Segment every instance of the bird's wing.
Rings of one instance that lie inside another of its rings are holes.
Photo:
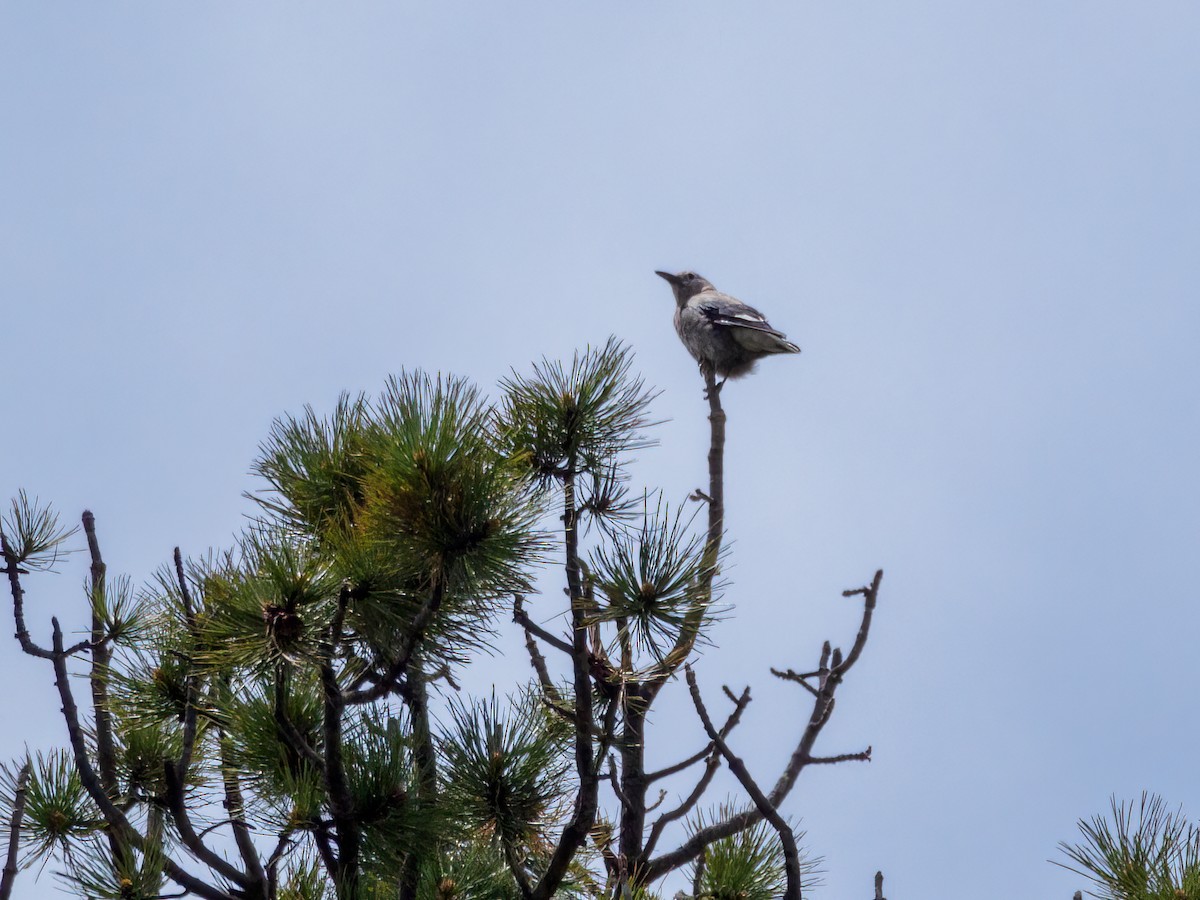
[[[699,294],[691,305],[711,323],[718,326],[744,328],[767,333],[780,338],[785,338],[784,334],[771,326],[763,315],[752,307],[730,296],[716,293],[710,294]]]

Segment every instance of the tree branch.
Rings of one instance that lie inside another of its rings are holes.
[[[268,859],[266,868],[267,876],[267,897],[276,898],[278,891],[278,866],[284,854],[292,842],[293,827],[289,826],[281,831],[274,849]]]
[[[644,851],[647,858],[653,852],[667,825],[687,815],[707,790],[720,765],[720,754],[713,751],[715,746],[710,739],[706,752],[708,759],[704,773],[688,796],[676,807],[658,818],[652,826]],[[750,688],[746,687],[739,697],[734,698],[734,708],[719,732],[722,737],[726,737],[739,722],[742,714],[751,699]]]
[[[730,768],[754,803],[759,813],[770,823],[777,833],[783,847],[787,885],[783,900],[802,900],[801,868],[798,848],[792,830],[754,780],[742,760],[733,754],[728,745],[715,727],[704,704],[694,672],[688,665],[685,670],[693,702],[708,735],[727,762]]]
[[[630,801],[623,792],[617,774],[617,768],[614,756],[610,754],[609,759],[609,768],[607,776],[614,793],[621,805],[623,809],[630,809],[632,805]]]
[[[441,578],[435,584],[428,598],[414,617],[406,632],[396,657],[381,678],[370,688],[344,692],[342,701],[344,705],[357,705],[376,701],[395,690],[398,679],[408,666],[425,635],[425,631],[438,612],[443,601],[444,591]]]
[[[27,797],[28,784],[31,770],[31,763],[27,758],[18,775],[15,784],[14,801],[12,813],[9,824],[9,835],[5,866],[0,881],[0,900],[9,900],[18,869],[20,837]]]
[[[506,861],[522,896],[525,900],[529,900],[533,895],[533,890],[527,874],[521,861],[517,857],[514,847],[508,840],[504,840],[504,852]]]
[[[711,741],[698,752],[677,764],[654,772],[647,775],[647,780],[651,783],[684,770],[710,755],[713,748]],[[750,688],[746,687],[740,696],[732,697],[735,707],[720,730],[725,738],[739,722],[741,715],[751,698],[750,693]]]
[[[571,650],[573,678],[574,734],[574,753],[578,786],[573,814],[561,834],[544,872],[532,894],[533,900],[549,900],[554,896],[578,850],[583,844],[594,822],[598,808],[599,772],[600,761],[595,758],[592,747],[594,723],[592,700],[592,683],[587,642],[588,606],[582,585],[578,543],[578,527],[575,488],[576,459],[571,455],[564,478],[564,510],[565,566],[572,617]]]
[[[848,668],[858,659],[867,639],[883,571],[878,571],[869,587],[846,592],[844,596],[864,595],[865,600],[862,620],[851,654],[844,659],[825,642],[822,651],[820,664],[816,672],[796,677],[817,677],[818,685],[809,721],[787,765],[765,800],[776,809],[790,792],[804,767],[813,762],[812,747],[833,711],[836,690]],[[723,821],[698,829],[678,848],[662,855],[649,864],[647,878],[654,880],[694,859],[708,844],[737,833],[760,820],[763,816],[758,809],[750,809],[736,814]],[[869,759],[865,754],[850,754],[847,758]]]
[[[406,690],[403,697],[408,709],[412,729],[413,759],[417,777],[417,791],[416,802],[419,809],[427,816],[437,805],[438,783],[437,757],[433,738],[427,686],[424,674],[414,662],[406,671]],[[405,860],[400,881],[399,900],[415,900],[419,888],[421,857],[419,853],[410,852]]]
[[[534,622],[525,610],[523,602],[524,598],[519,595],[515,599],[513,621],[522,626],[525,631],[535,635],[544,642],[568,655],[573,653],[572,646],[562,639],[554,635]]]
[[[343,693],[338,683],[333,664],[334,651],[341,641],[343,623],[349,601],[349,588],[344,586],[339,593],[337,608],[330,624],[327,638],[323,643],[320,671],[324,708],[323,723],[324,781],[335,829],[338,848],[337,870],[332,873],[339,900],[355,900],[358,892],[358,855],[361,835],[344,766],[342,734]]]
[[[78,709],[71,690],[61,630],[56,617],[52,621],[53,631],[53,646],[52,659],[64,718],[66,722],[76,768],[82,784],[99,808],[111,831],[117,834],[124,843],[140,848],[146,842],[107,795],[89,758],[83,728],[79,720]],[[234,900],[233,896],[225,891],[214,887],[189,873],[164,854],[162,861],[164,871],[170,879],[205,900]]]
[[[224,878],[243,888],[247,887],[250,882],[248,876],[206,845],[195,831],[187,809],[184,788],[175,765],[168,760],[163,765],[168,807],[183,845],[198,860]]]
[[[13,609],[16,630],[15,634],[23,651],[27,654],[38,658],[53,659],[52,652],[41,647],[32,640],[26,625],[23,606],[24,592],[20,582],[19,574],[22,570],[17,566],[17,557],[11,549],[6,536],[0,531],[0,551],[3,555],[13,603]]]
[[[877,570],[871,584],[868,586],[843,592],[843,597],[850,597],[858,595],[864,596],[864,610],[858,633],[849,655],[839,664],[835,664],[834,675],[839,681],[859,658],[867,639],[878,596],[878,592],[883,574],[883,570]]]
[[[708,368],[701,368],[706,386],[705,395],[709,403],[710,447],[708,455],[709,475],[709,492],[704,497],[708,507],[708,524],[705,544],[701,559],[700,598],[694,609],[685,617],[675,644],[645,680],[648,707],[670,677],[687,659],[691,653],[708,609],[713,601],[713,587],[719,564],[724,533],[724,505],[723,462],[726,437],[726,417],[720,401],[720,387],[716,382],[714,373]]]
[[[221,758],[222,777],[225,796],[223,804],[230,817],[229,823],[233,831],[234,837],[247,872],[255,884],[264,885],[268,883],[268,874],[263,866],[245,817],[245,803],[236,769],[230,759],[230,743],[224,732],[218,731],[218,745]]]
[[[188,673],[186,679],[185,707],[184,711],[180,757],[176,769],[179,780],[184,783],[193,757],[198,730],[198,704],[201,687],[201,679],[195,670],[192,659],[187,656]],[[194,647],[198,639],[194,609],[183,566],[182,556],[179,547],[175,547],[173,553],[174,565],[185,613],[185,623],[190,641]]]
[[[286,703],[286,694],[287,670],[282,664],[276,667],[274,707],[274,716],[282,741],[300,757],[314,765],[322,773],[325,767],[325,759],[311,745],[306,738],[296,727],[287,714]]]
[[[111,652],[107,644],[103,614],[107,610],[106,581],[106,566],[102,558],[96,531],[94,514],[86,509],[81,516],[90,556],[90,578],[88,591],[91,613],[90,647],[92,658],[89,680],[93,706],[96,759],[100,781],[107,795],[115,802],[119,800],[116,752],[108,690],[111,665]],[[127,865],[131,863],[129,847],[116,832],[110,831],[107,836],[113,858]],[[76,645],[66,652],[70,656],[83,647]]]

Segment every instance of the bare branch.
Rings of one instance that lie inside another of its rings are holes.
[[[182,555],[179,547],[175,547],[173,553],[173,560],[177,579],[186,619],[189,625],[194,625],[195,615],[195,609],[184,569]]]
[[[168,760],[163,763],[163,772],[167,790],[167,804],[182,843],[194,857],[224,878],[244,888],[250,884],[250,878],[205,844],[194,829],[186,805],[183,783],[175,765]]]
[[[734,755],[714,725],[703,702],[693,670],[688,666],[684,669],[694,705],[710,738],[727,762],[730,768],[754,803],[759,813],[770,823],[777,833],[783,847],[787,885],[783,900],[801,900],[802,895],[800,858],[793,831],[759,787],[740,758]]]
[[[826,757],[814,757],[810,756],[807,760],[807,764],[834,764],[849,761],[871,761],[872,748],[868,747],[865,751],[858,752]]]
[[[720,766],[720,754],[714,751],[710,754],[703,774],[687,797],[678,805],[658,818],[651,827],[643,852],[647,857],[653,852],[667,825],[685,816],[692,810],[709,787],[716,772]]]
[[[683,771],[698,762],[710,756],[713,746],[710,741],[706,746],[696,753],[679,763],[651,773],[646,776],[648,783],[652,783],[663,778]],[[739,721],[742,713],[751,698],[748,686],[740,696],[735,696],[725,687],[725,692],[735,704],[735,708],[720,731],[726,737]]]
[[[863,619],[851,654],[843,661],[827,641],[823,644],[818,670],[800,677],[817,679],[818,685],[808,723],[784,770],[765,800],[776,809],[790,792],[804,767],[815,761],[811,751],[821,731],[831,715],[835,705],[835,692],[845,672],[858,658],[866,641],[882,573],[878,571],[871,586],[846,593],[852,595],[865,595]],[[662,855],[648,864],[647,879],[654,880],[694,859],[710,843],[735,834],[759,821],[763,816],[757,808],[742,811],[721,822],[717,822],[696,831],[678,848]],[[864,754],[850,754],[845,759],[870,759]],[[842,760],[830,756],[828,760]]]
[[[836,677],[840,680],[858,659],[866,642],[878,596],[878,592],[883,574],[883,570],[877,570],[870,586],[843,592],[843,596],[848,597],[862,594],[865,598],[863,615],[859,630],[850,653],[845,660],[834,665]]]
[[[0,531],[0,551],[3,555],[13,603],[13,608],[16,630],[15,634],[24,652],[29,655],[45,659],[53,659],[52,652],[41,647],[33,642],[26,626],[23,603],[24,591],[20,582],[19,574],[25,570],[20,569],[16,563],[17,557],[11,548],[5,535]]]
[[[9,833],[6,860],[0,880],[0,900],[9,900],[18,870],[18,862],[20,837],[27,797],[28,784],[31,770],[31,763],[27,758],[18,775],[15,784],[14,801],[12,813],[9,824]]]
[[[621,788],[618,778],[615,756],[610,754],[609,759],[609,768],[607,776],[613,790],[623,809],[628,810],[632,808],[632,804]]]
[[[699,751],[678,763],[646,775],[646,779],[649,784],[686,770],[686,769],[710,756],[713,748],[711,742]]]
[[[711,739],[704,753],[709,758],[703,774],[689,795],[677,807],[661,816],[652,826],[645,847],[644,852],[647,857],[652,853],[667,825],[685,816],[692,810],[708,788],[720,765],[720,754],[713,751],[714,745]],[[747,685],[740,696],[733,697],[734,707],[720,731],[721,737],[727,737],[739,722],[742,714],[751,699],[750,689]],[[726,687],[726,694],[732,696]],[[661,770],[666,773],[671,770]]]
[[[561,695],[550,676],[545,658],[541,653],[531,632],[525,630],[525,645],[530,657],[531,665],[535,671],[540,685],[546,698],[557,703],[563,703]]]
[[[535,623],[529,616],[524,607],[524,599],[520,594],[515,597],[513,621],[520,625],[528,633],[535,635],[542,641],[568,655],[573,653],[572,646],[562,639],[554,635]]]
[[[523,899],[528,900],[533,896],[532,887],[522,862],[517,857],[515,850],[510,842],[505,839],[504,848],[505,858]]]
[[[819,691],[807,682],[806,679],[819,676],[819,672],[797,673],[791,669],[781,671],[771,667],[770,672],[780,679],[796,683],[815,696],[819,696]]]
[[[721,548],[724,535],[724,509],[723,462],[726,437],[726,416],[720,401],[720,388],[711,369],[701,368],[706,385],[705,394],[709,404],[710,446],[708,455],[709,473],[709,493],[703,497],[708,503],[708,525],[705,544],[701,559],[700,600],[681,625],[679,636],[671,650],[660,661],[646,680],[647,702],[651,704],[657,693],[672,675],[690,656],[705,616],[713,598],[713,586],[721,553]]]
[[[646,812],[649,813],[660,807],[665,800],[668,793],[665,789],[660,789],[658,799],[646,808]]]
[[[268,859],[266,868],[267,874],[267,897],[277,897],[278,885],[278,866],[284,854],[294,841],[292,837],[294,829],[289,825],[281,831],[274,849]]]
[[[217,736],[221,761],[222,777],[225,796],[222,804],[230,816],[229,823],[233,831],[234,837],[248,874],[255,883],[262,884],[268,882],[268,875],[261,861],[245,816],[245,803],[237,771],[230,757],[231,745],[224,732],[219,731]]]
[[[81,517],[91,559],[89,593],[92,611],[91,636],[92,665],[89,679],[94,709],[97,764],[102,785],[109,797],[115,800],[118,794],[116,753],[108,693],[108,683],[111,655],[104,641],[104,624],[101,614],[106,605],[106,566],[102,558],[96,533],[94,513],[86,509]],[[124,853],[114,842],[113,851],[118,858]]]

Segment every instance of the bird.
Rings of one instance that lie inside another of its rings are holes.
[[[685,271],[675,274],[656,270],[656,274],[671,284],[677,306],[674,316],[675,329],[684,345],[700,366],[702,372],[710,371],[724,379],[737,378],[750,373],[759,359],[776,353],[799,353],[801,348],[786,339],[785,335],[773,327],[759,311],[731,296],[718,291],[711,282],[691,271]]]

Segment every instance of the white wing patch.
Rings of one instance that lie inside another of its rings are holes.
[[[739,312],[735,313],[726,313],[725,318],[741,319],[747,321],[758,323],[765,323],[766,321],[765,317],[747,312]]]

